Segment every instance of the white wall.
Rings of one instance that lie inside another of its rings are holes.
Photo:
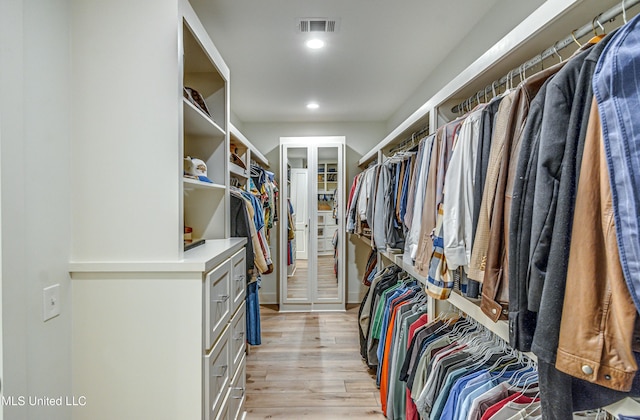
[[[73,134],[72,172],[79,175],[72,178],[73,203],[72,208],[73,226],[71,256],[74,262],[93,261],[151,261],[178,260],[182,255],[181,225],[182,211],[179,201],[182,194],[180,177],[182,148],[179,141],[180,129],[176,97],[179,69],[177,61],[178,3],[173,0],[121,0],[99,1],[74,0],[72,8]]]
[[[387,121],[386,130],[389,133],[421,106],[434,94],[451,80],[453,76],[458,74],[480,56],[542,4],[546,0],[502,0],[493,6],[458,45],[430,74],[426,75],[423,83],[415,89],[413,94],[398,109]]]
[[[269,160],[271,171],[275,172],[278,180],[283,180],[279,173],[279,137],[312,136],[346,136],[345,160],[347,169],[346,173],[347,193],[354,178],[360,171],[357,165],[358,160],[384,137],[385,131],[385,123],[355,122],[331,123],[243,123],[243,133]],[[346,256],[347,301],[351,303],[359,302],[366,289],[361,283],[368,252],[366,245],[361,241],[354,238],[348,238]],[[277,284],[278,274],[277,267],[273,274],[264,276],[260,293],[261,303],[277,303]],[[272,253],[276,262],[276,242],[277,232],[272,231]]]
[[[70,241],[70,119],[70,0],[2,0],[0,4],[0,123],[2,230],[2,279],[3,363],[2,391],[4,396],[71,397],[71,316],[68,268]],[[13,420],[28,419],[70,419],[70,407],[28,406],[21,407],[3,407],[4,418]],[[61,285],[61,315],[46,322],[42,320],[42,288],[56,283]]]

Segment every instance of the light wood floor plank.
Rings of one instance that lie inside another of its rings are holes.
[[[291,393],[289,394],[314,392],[315,393],[346,393],[345,381],[341,380],[322,380],[268,381],[255,381],[247,385],[247,393]]]
[[[376,386],[375,382],[375,378],[371,377],[373,378],[369,380],[345,380],[345,387],[348,392],[379,392],[379,390]]]
[[[252,347],[246,361],[247,376],[246,399],[247,419],[347,419],[351,420],[368,419],[384,419],[380,407],[379,391],[375,385],[375,373],[368,370],[359,353],[357,314],[358,307],[353,307],[344,313],[292,313],[280,314],[271,306],[261,308],[262,345]]]
[[[301,391],[301,392],[289,395],[285,394],[286,402],[285,406],[290,407],[302,407],[306,408],[313,407],[366,407],[375,406],[378,404],[376,396],[374,392],[349,393],[345,392],[337,393],[320,393],[308,391]],[[279,393],[263,392],[254,394],[248,393],[246,403],[248,407],[282,407],[282,399],[283,395]],[[290,396],[295,394],[295,399]]]
[[[275,370],[293,373],[304,370],[306,374],[312,373],[311,370],[315,369],[315,374],[320,375],[328,370],[350,371],[367,373],[367,368],[365,364],[355,364],[351,361],[333,360],[327,360],[322,362],[322,366],[320,368],[317,361],[309,360],[298,360],[282,368],[282,361],[258,361],[250,360],[245,363],[248,368],[259,370],[260,373],[269,371],[272,374]],[[373,375],[375,376],[375,371]]]
[[[304,419],[307,420],[320,420],[337,419],[360,420],[384,419],[380,408],[373,406],[369,407],[325,407],[320,410],[313,408],[252,408],[247,410],[247,420],[269,419],[292,420]]]

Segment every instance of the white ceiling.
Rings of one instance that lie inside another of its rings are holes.
[[[386,121],[407,99],[437,65],[441,62],[498,0],[401,0],[191,0],[194,7],[231,70],[231,109],[242,122],[303,121]],[[310,35],[297,33],[297,19],[310,17],[339,19],[338,33],[325,34],[326,47],[321,50],[310,50],[303,45]],[[309,111],[304,105],[309,101],[317,101],[320,105],[319,110]]]
[[[231,71],[231,111],[241,123],[270,122],[372,121],[388,124],[407,112],[412,112],[426,100],[424,86],[446,83],[460,71],[478,57],[546,0],[190,0],[193,6]],[[496,65],[496,71],[507,71],[548,47],[621,0],[578,0],[579,7],[566,16],[557,19],[536,37],[536,42],[513,53],[511,59]],[[298,33],[297,24],[300,18],[326,18],[339,20],[337,33],[322,34],[327,46],[320,50],[310,50],[303,45],[310,35]],[[317,101],[321,107],[316,110],[308,110],[305,106],[308,101]],[[461,92],[465,98],[474,92]],[[484,85],[469,87],[478,90]]]

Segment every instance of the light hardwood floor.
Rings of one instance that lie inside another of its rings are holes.
[[[317,279],[317,283],[318,287],[317,296],[324,299],[333,298],[338,298],[338,286],[336,277],[334,271],[334,260],[333,256],[325,255],[320,255],[317,259],[318,272]],[[287,278],[287,298],[306,298],[308,294],[309,281],[308,277],[309,273],[307,260],[296,260],[296,270],[293,276]]]
[[[359,354],[357,319],[358,307],[353,307],[345,313],[292,313],[280,314],[272,307],[262,306],[261,311],[262,345],[252,347],[247,359],[247,378],[246,401],[247,419],[313,419],[332,420],[384,419],[380,409],[379,392],[375,385],[375,373],[371,374]]]

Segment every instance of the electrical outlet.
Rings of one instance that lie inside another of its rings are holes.
[[[43,289],[43,321],[46,321],[59,315],[60,315],[60,287],[59,283],[54,285],[50,286]]]

